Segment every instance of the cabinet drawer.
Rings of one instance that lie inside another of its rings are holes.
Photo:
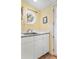
[[[26,37],[21,39],[21,44],[26,44],[32,42],[33,42],[33,37]]]

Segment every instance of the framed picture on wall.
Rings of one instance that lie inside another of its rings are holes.
[[[44,18],[43,16],[43,24],[44,24],[48,23],[48,19],[46,15]]]
[[[34,24],[36,20],[35,12],[34,14],[32,11],[28,10],[27,13],[27,24]]]

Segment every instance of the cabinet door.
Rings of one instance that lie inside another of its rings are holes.
[[[40,36],[35,36],[34,39],[35,53],[35,57],[38,58],[43,55],[49,51],[49,44],[47,43],[49,43],[48,39],[49,41],[48,36],[49,35],[38,35]]]
[[[40,34],[39,36],[35,36],[34,39],[35,52],[34,56],[35,54],[35,59],[38,59],[41,55],[42,57],[42,47],[43,43],[42,39],[41,41],[42,37]]]
[[[24,37],[26,38],[22,38],[21,45],[21,51],[22,57],[21,55],[22,58],[20,59],[34,59],[33,56],[33,52],[34,54],[33,49],[34,51],[33,47],[34,49],[33,45],[34,47],[33,37]]]
[[[45,53],[49,52],[49,35],[47,33],[45,36],[44,34],[42,38],[44,39],[42,39],[43,43],[42,48],[42,54],[47,54]]]

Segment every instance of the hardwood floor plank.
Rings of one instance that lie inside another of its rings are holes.
[[[49,54],[50,53],[48,53],[44,55],[39,58],[40,59],[57,59],[57,56]]]

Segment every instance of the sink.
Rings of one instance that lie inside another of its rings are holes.
[[[34,32],[30,33],[22,33],[22,36],[31,36],[39,34],[37,33]]]
[[[37,34],[38,33],[32,32],[34,33],[22,33],[25,35]]]

